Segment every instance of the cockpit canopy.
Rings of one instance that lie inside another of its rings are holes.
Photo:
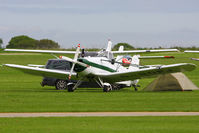
[[[84,57],[90,57],[88,56],[93,57],[105,57],[109,59],[114,59],[114,57],[112,53],[107,51],[101,50],[103,51],[95,52],[86,52],[84,53]],[[80,56],[82,56],[81,54]]]

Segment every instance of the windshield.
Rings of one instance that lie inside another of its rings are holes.
[[[105,57],[109,59],[114,59],[114,57],[112,53],[107,51],[100,51],[98,55],[96,56],[99,57]]]

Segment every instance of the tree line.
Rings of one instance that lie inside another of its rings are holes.
[[[60,45],[56,42],[52,40],[48,39],[45,39],[37,40],[30,37],[28,36],[22,35],[20,36],[16,36],[12,38],[11,39],[6,47],[7,48],[14,48],[31,49],[59,49],[60,47]],[[120,46],[124,46],[124,50],[134,50],[151,49],[163,49],[162,47],[152,48],[136,48],[131,45],[132,44],[124,43],[119,43],[115,45],[114,44],[113,50],[118,50]],[[174,48],[180,50],[180,51],[189,50],[199,50],[199,47],[191,46],[193,47],[182,47],[179,46],[175,47],[171,47],[169,48]],[[0,50],[2,47],[3,41],[0,37]],[[98,49],[93,48],[95,49],[88,49],[89,51],[98,50]]]
[[[3,41],[0,37],[0,50],[2,47]]]
[[[19,36],[18,36],[11,38],[11,39],[6,47],[7,48],[17,48],[21,49],[19,48],[28,49],[56,49],[60,48],[59,44],[56,42],[52,40],[46,39],[37,40],[27,36],[23,35]]]

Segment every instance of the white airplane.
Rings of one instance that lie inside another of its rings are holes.
[[[12,64],[4,64],[4,66],[11,67],[30,74],[37,75],[45,77],[51,77],[70,81],[61,85],[67,86],[69,92],[73,91],[80,85],[82,81],[94,81],[100,85],[104,92],[108,92],[108,91],[112,90],[112,84],[118,83],[122,83],[131,82],[132,85],[136,85],[139,79],[143,78],[152,77],[161,74],[171,73],[187,71],[191,71],[195,69],[196,65],[189,63],[183,63],[167,65],[163,65],[141,66],[139,64],[139,57],[135,55],[131,58],[122,58],[125,56],[117,56],[116,60],[113,55],[113,54],[117,53],[118,54],[130,53],[153,52],[160,52],[175,51],[179,51],[176,49],[172,49],[150,50],[138,50],[124,51],[122,47],[117,51],[111,51],[112,42],[109,40],[107,50],[102,50],[98,52],[95,52],[95,56],[86,56],[84,49],[80,53],[80,43],[75,51],[63,51],[41,50],[35,50],[13,49],[5,49],[5,51],[14,51],[29,52],[50,53],[75,54],[73,59],[69,58],[70,57],[61,56],[61,58],[71,63],[71,67],[70,71],[65,71],[48,69],[44,68],[27,66]],[[72,80],[77,80],[77,83],[72,82]]]
[[[186,53],[199,53],[199,51],[187,50],[183,51]]]
[[[188,53],[199,53],[199,51],[186,50],[183,52]],[[189,58],[192,60],[199,61],[199,59],[197,58]]]

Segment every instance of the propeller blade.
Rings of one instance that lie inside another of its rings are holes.
[[[71,77],[75,64],[77,63],[73,63],[72,66],[68,79],[69,79],[70,81]]]
[[[60,56],[60,59],[63,59],[73,63],[78,64],[85,67],[88,67],[86,64],[78,61],[74,61],[74,60],[68,57],[64,56]]]
[[[70,72],[68,79],[70,80],[71,78],[72,73],[74,69],[75,63],[76,65],[77,60],[80,50],[80,44],[78,44],[78,46],[76,50],[75,56],[74,57],[72,66]]]

